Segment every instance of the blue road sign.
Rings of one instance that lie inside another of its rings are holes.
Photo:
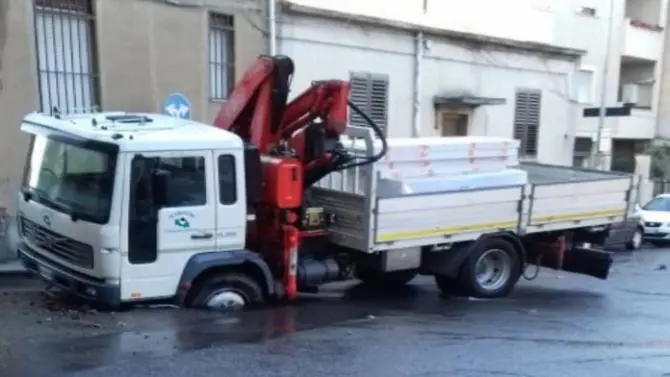
[[[168,95],[164,100],[161,107],[164,114],[183,119],[191,119],[191,104],[187,97],[182,94],[177,92]]]

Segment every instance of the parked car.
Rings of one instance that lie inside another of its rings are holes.
[[[655,197],[643,206],[637,206],[636,213],[641,219],[643,223],[643,237],[645,241],[657,246],[663,246],[670,245],[670,194],[666,193]]]
[[[624,248],[631,251],[639,249],[643,243],[644,229],[642,219],[636,212],[631,212],[624,221],[610,225],[596,226],[587,229],[588,234],[581,233],[578,237],[591,244],[598,245],[606,249],[615,249]]]
[[[644,232],[643,223],[641,217],[636,214],[632,214],[624,221],[610,226],[608,235],[605,242],[605,248],[625,247],[628,250],[636,250],[640,248],[644,239]]]

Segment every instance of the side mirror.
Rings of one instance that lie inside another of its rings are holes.
[[[153,200],[154,206],[158,209],[166,205],[167,201],[167,191],[168,183],[170,175],[168,171],[157,171],[152,172],[151,180]]]
[[[635,204],[635,212],[639,212],[642,211],[642,206],[641,208],[640,204]]]

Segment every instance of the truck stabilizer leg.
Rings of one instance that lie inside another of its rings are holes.
[[[294,299],[297,295],[297,271],[298,257],[299,235],[298,228],[288,225],[283,226],[284,242],[284,256],[285,268],[283,282],[284,293],[287,299]]]

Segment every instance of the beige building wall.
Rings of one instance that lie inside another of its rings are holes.
[[[136,0],[93,0],[96,51],[94,55],[98,66],[99,82],[99,100],[102,110],[159,111],[164,97],[173,92],[181,92],[190,99],[192,117],[197,120],[212,121],[220,104],[210,99],[208,61],[208,20],[210,11],[234,16],[234,72],[238,79],[257,56],[265,51],[264,20],[259,2],[252,0],[181,0],[182,7],[156,1]],[[0,125],[0,206],[9,207],[10,213],[14,206],[14,193],[18,186],[25,157],[27,139],[19,132],[19,124],[25,114],[38,109],[38,86],[33,5],[31,0],[0,0],[0,114],[2,118]]]

